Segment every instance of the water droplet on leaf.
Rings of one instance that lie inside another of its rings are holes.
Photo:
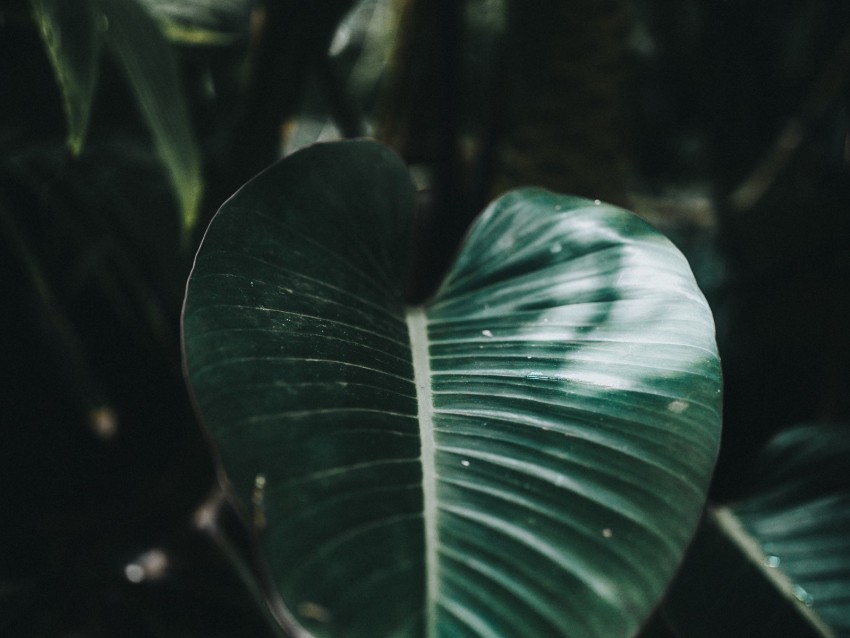
[[[801,602],[806,606],[810,607],[814,604],[814,599],[812,595],[799,585],[794,585],[794,596]]]

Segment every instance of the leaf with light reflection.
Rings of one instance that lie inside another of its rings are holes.
[[[191,385],[234,489],[261,514],[260,540],[283,599],[316,636],[633,636],[656,605],[683,554],[703,505],[719,437],[720,374],[711,314],[682,255],[664,238],[632,214],[610,206],[536,189],[516,190],[495,201],[476,222],[437,295],[421,307],[406,307],[401,295],[411,242],[414,191],[405,167],[393,153],[376,143],[361,141],[312,146],[281,161],[251,181],[224,205],[208,229],[189,282],[184,317],[184,346]]]

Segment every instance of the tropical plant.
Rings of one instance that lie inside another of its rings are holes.
[[[438,4],[411,0],[275,0],[11,0],[0,11],[0,295],[13,310],[2,314],[2,507],[13,514],[0,526],[0,634],[41,636],[642,636],[840,636],[848,633],[848,438],[846,288],[823,275],[845,272],[847,171],[841,155],[850,9],[833,0],[784,7],[769,20],[753,4],[679,3],[482,0]],[[717,317],[726,382],[723,443],[711,486],[720,422],[720,374],[711,313],[680,250],[636,216],[599,199],[638,209],[684,250]],[[319,139],[368,136],[380,139],[316,144]],[[801,421],[834,423],[788,428]]]
[[[283,600],[319,635],[629,636],[636,633],[665,592],[700,515],[718,444],[720,416],[720,372],[710,312],[680,252],[638,218],[608,205],[531,189],[510,192],[493,203],[473,227],[440,290],[423,305],[405,307],[402,295],[410,253],[414,190],[402,161],[374,142],[345,142],[296,152],[253,180],[225,204],[208,229],[189,282],[183,322],[187,367],[201,413],[219,445],[226,474],[243,503],[253,503],[253,518]]]

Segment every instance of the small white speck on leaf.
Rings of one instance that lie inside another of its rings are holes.
[[[481,334],[486,337],[493,337],[493,333],[489,330],[485,330],[482,330]]]
[[[674,400],[667,405],[667,409],[672,412],[676,414],[680,414],[686,410],[689,407],[687,402],[680,400]]]

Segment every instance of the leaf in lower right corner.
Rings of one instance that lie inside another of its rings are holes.
[[[795,597],[813,610],[837,636],[850,636],[850,469],[850,427],[846,424],[797,426],[780,434],[766,448],[755,468],[756,483],[750,496],[731,508],[747,531],[759,542],[771,568],[783,571],[793,583]]]

